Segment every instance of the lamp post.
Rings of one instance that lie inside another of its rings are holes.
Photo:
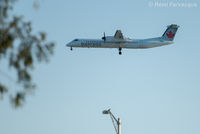
[[[107,109],[109,110],[105,110],[101,113],[105,114],[109,114],[111,118],[112,122],[116,132],[116,134],[121,134],[121,121],[119,117],[117,120],[110,110],[112,109]]]

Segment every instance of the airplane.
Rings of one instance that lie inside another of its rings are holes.
[[[122,53],[122,48],[131,49],[141,49],[157,47],[167,45],[175,43],[173,41],[176,33],[179,27],[179,26],[175,24],[168,25],[166,30],[161,37],[150,38],[146,39],[135,39],[125,38],[122,33],[121,30],[117,30],[114,36],[105,36],[105,32],[104,31],[104,36],[100,39],[75,39],[66,45],[71,48],[69,49],[73,51],[73,47],[93,48],[118,48],[120,56]]]

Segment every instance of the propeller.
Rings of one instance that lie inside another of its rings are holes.
[[[105,33],[104,31],[104,36],[102,38],[104,41],[105,43],[106,39]]]

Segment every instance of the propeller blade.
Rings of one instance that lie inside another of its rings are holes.
[[[106,39],[105,33],[104,31],[104,36],[102,38],[104,41],[105,43]]]

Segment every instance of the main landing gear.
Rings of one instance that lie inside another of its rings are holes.
[[[71,52],[73,49],[71,46],[70,48]]]
[[[121,53],[122,48],[119,48],[119,55],[122,55],[122,51]]]

